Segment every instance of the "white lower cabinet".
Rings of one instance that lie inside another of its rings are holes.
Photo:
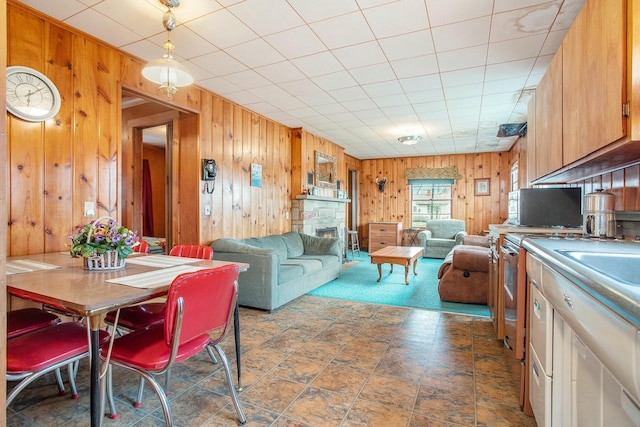
[[[552,424],[551,420],[552,412],[552,377],[545,372],[538,356],[533,346],[530,346],[530,367],[529,396],[531,405],[536,421],[538,427],[550,427]]]
[[[588,427],[597,427],[602,425],[602,364],[584,344],[574,332],[572,332],[571,365],[571,403],[572,425]]]
[[[529,281],[530,309],[529,351],[530,401],[538,427],[640,427],[640,332],[629,323],[605,309],[570,282],[543,264],[541,281]]]

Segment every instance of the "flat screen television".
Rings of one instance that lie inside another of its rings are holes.
[[[528,188],[509,193],[509,222],[519,226],[540,227],[555,227],[578,228],[583,226],[582,199],[582,188],[573,187],[571,188]]]

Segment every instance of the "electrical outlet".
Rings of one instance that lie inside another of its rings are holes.
[[[85,202],[84,205],[84,216],[87,217],[94,217],[95,215],[95,203],[93,202]]]
[[[208,203],[204,208],[204,212],[205,216],[210,216],[211,214],[211,207]]]

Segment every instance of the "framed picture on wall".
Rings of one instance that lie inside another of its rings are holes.
[[[482,178],[478,179],[475,179],[474,186],[475,192],[474,190],[474,195],[477,196],[485,196],[490,195],[490,178]]]

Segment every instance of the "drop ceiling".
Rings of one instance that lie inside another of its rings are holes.
[[[585,0],[183,0],[172,10],[180,25],[170,33],[175,46],[174,57],[186,65],[195,77],[195,84],[289,127],[299,127],[344,147],[345,153],[360,159],[508,151],[517,137],[497,138],[499,124],[526,122],[527,103]],[[161,21],[165,7],[157,0],[20,0],[25,4],[147,62],[161,56],[167,36]],[[401,145],[398,137],[415,134],[423,137],[414,145]]]

